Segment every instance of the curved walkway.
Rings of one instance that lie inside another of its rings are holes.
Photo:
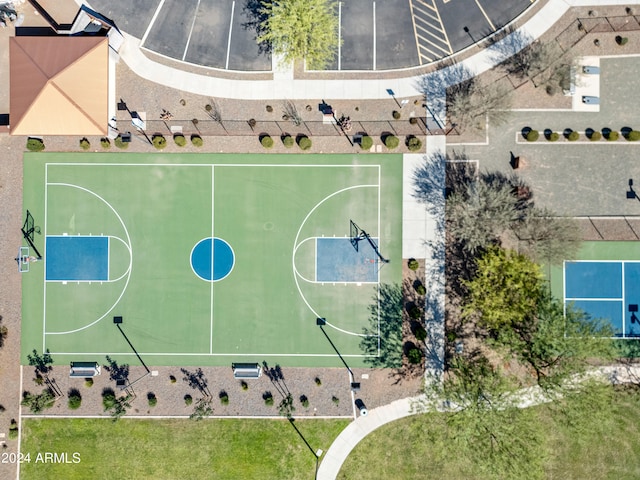
[[[318,469],[316,480],[333,480],[337,478],[343,463],[356,445],[367,435],[383,425],[402,418],[431,410],[426,402],[426,396],[418,396],[398,400],[387,405],[369,411],[368,415],[359,417],[346,427],[335,440],[327,452]],[[640,365],[616,365],[595,369],[584,376],[599,376],[612,384],[633,383],[640,383]],[[515,404],[519,408],[526,408],[551,401],[538,387],[519,390]]]

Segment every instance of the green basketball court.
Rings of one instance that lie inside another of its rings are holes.
[[[380,283],[401,282],[402,198],[402,155],[271,155],[78,153],[24,154],[24,206],[33,216],[41,234],[34,234],[34,244],[44,259],[31,263],[23,278],[22,362],[33,349],[50,351],[55,362],[100,361],[107,355],[122,363],[138,364],[132,345],[148,365],[228,365],[233,362],[263,362],[294,366],[337,366],[343,364],[316,323],[316,317],[326,317],[325,331],[351,366],[364,365],[365,357],[360,345],[364,327],[374,327],[378,317],[377,291]],[[350,219],[370,236],[351,243]],[[114,317],[122,317],[121,332],[114,323]]]

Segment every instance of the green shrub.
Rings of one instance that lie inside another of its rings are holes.
[[[590,139],[592,141],[597,141],[601,139],[602,138],[602,134],[600,132],[596,131],[595,131],[591,134]]]
[[[290,135],[284,135],[282,138],[282,142],[283,144],[286,148],[290,148],[294,145],[295,141],[294,138]]]
[[[615,37],[615,40],[618,45],[622,46],[629,42],[627,37],[623,37],[618,35],[618,36]]]
[[[560,136],[557,132],[551,132],[548,137],[548,140],[554,142],[558,140]]]
[[[183,134],[177,134],[175,135],[174,136],[174,141],[176,145],[180,147],[184,147],[186,144],[186,140]]]
[[[401,113],[398,111],[393,110],[392,115],[395,120],[399,120],[401,117]]]
[[[415,287],[416,293],[421,296],[426,294],[426,290],[425,286],[421,283]]]
[[[191,135],[191,142],[194,146],[198,147],[202,147],[203,145],[203,138],[196,134],[192,134],[194,135]]]
[[[419,138],[414,136],[411,136],[407,138],[406,145],[409,151],[415,151],[419,150],[422,146],[422,142]]]
[[[412,258],[408,260],[408,268],[414,271],[418,269],[419,267],[419,263],[416,259]]]
[[[626,139],[629,141],[636,141],[640,140],[640,131],[637,131],[633,130],[627,134]]]
[[[175,384],[177,381],[176,377],[172,375],[169,376],[170,382],[171,384]]]
[[[111,145],[110,139],[106,137],[102,137],[100,141],[101,147],[104,149],[109,149]]]
[[[129,145],[129,143],[123,141],[121,135],[119,135],[115,138],[114,142],[115,146],[120,149],[128,149]]]
[[[110,409],[114,407],[116,403],[116,399],[115,394],[112,390],[108,390],[108,391],[103,392],[102,399],[103,406],[105,411]]]
[[[427,334],[426,330],[422,325],[418,325],[415,330],[415,336],[418,341],[423,341],[427,338]]]
[[[416,117],[411,117],[409,120],[410,124],[414,125],[418,123],[418,118]]]
[[[308,408],[309,406],[309,402],[308,398],[304,395],[303,394],[300,398],[300,401],[302,405],[304,408]]]
[[[367,135],[363,135],[360,141],[360,146],[362,150],[370,150],[373,145],[373,138]]]
[[[264,135],[260,140],[261,143],[264,148],[272,148],[274,143],[272,138],[268,135]]]
[[[150,407],[155,407],[157,404],[157,398],[155,394],[151,392],[150,392],[147,394],[148,404]]]
[[[413,348],[408,351],[407,357],[410,363],[413,364],[418,364],[421,362],[422,358],[422,353],[420,349],[417,348]]]
[[[323,385],[322,384],[321,379],[318,377],[317,376],[314,380],[316,385],[319,386]]]
[[[538,140],[539,136],[539,132],[536,130],[531,129],[526,135],[526,140],[530,142],[533,142]]]
[[[86,378],[84,383],[85,387],[87,387],[89,388],[93,386],[94,382],[93,378],[89,377],[90,378]]]
[[[399,139],[394,135],[387,135],[384,140],[385,145],[388,149],[392,150],[398,147],[399,143]]]
[[[419,319],[422,315],[422,310],[417,305],[413,305],[408,311],[409,315],[412,319]]]
[[[332,396],[332,401],[337,407],[339,404],[339,398],[335,396]]]
[[[77,409],[81,406],[82,400],[81,395],[76,391],[69,393],[68,402],[68,408],[72,410],[76,410]]]
[[[185,405],[189,406],[190,405],[192,404],[193,400],[192,396],[188,394],[187,393],[184,397]]]
[[[42,140],[38,138],[28,138],[26,146],[27,150],[34,152],[38,152],[44,150],[45,146]]]
[[[162,135],[157,134],[159,135],[154,135],[152,138],[152,142],[154,147],[159,150],[166,148],[167,142],[166,143],[166,138]]]
[[[578,132],[572,130],[567,136],[567,139],[570,141],[576,141],[578,140],[580,136]]]
[[[229,399],[228,395],[225,391],[221,391],[219,395],[219,398],[222,405],[228,405],[229,403]]]
[[[265,403],[265,405],[269,406],[273,406],[274,402],[274,400],[273,396],[271,392],[265,392],[263,395],[263,399]]]
[[[18,426],[17,422],[13,419],[12,418],[10,425],[8,436],[8,438],[13,440],[18,438]]]
[[[242,390],[248,390],[249,387],[247,382],[243,381],[241,381],[241,386]]]
[[[84,150],[89,150],[91,145],[90,146],[90,142],[86,137],[81,139],[80,138],[79,144],[80,148]]]
[[[619,139],[619,133],[616,131],[611,130],[606,136],[606,140],[611,141],[615,141]]]
[[[312,145],[312,142],[310,138],[306,136],[300,136],[298,140],[298,144],[301,149],[305,151],[310,149]]]

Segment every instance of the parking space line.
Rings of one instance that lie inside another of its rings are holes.
[[[232,31],[233,24],[233,20],[235,8],[235,0],[232,3],[232,7],[230,19],[230,25],[227,46],[225,69],[227,69],[228,71],[229,66],[230,50]]]
[[[373,5],[373,70],[376,70],[376,3],[374,0]]]
[[[341,18],[343,1],[338,3],[339,8],[339,12],[338,37],[338,63],[337,68],[339,72],[341,69]]]
[[[410,0],[410,6],[415,39],[417,48],[420,65],[428,63],[453,53],[448,37],[440,16],[435,0]]]
[[[183,62],[185,60],[186,56],[190,43],[190,41],[194,27],[198,12],[200,3],[200,0],[198,0],[194,14],[192,23],[187,40],[182,58]]]
[[[479,1],[480,0],[475,0],[475,1],[485,18],[488,22],[492,30],[494,31],[498,30],[496,28],[484,10]]]
[[[140,46],[143,46],[148,36],[148,35],[158,16],[160,11],[162,8],[164,4],[165,0],[161,0],[143,36],[140,42]]]

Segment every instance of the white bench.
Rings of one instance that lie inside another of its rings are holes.
[[[101,371],[101,366],[96,362],[71,362],[70,367],[70,377],[92,377],[100,375]]]
[[[255,379],[259,378],[262,374],[262,370],[261,366],[257,363],[236,363],[232,364],[234,378],[239,379]]]

